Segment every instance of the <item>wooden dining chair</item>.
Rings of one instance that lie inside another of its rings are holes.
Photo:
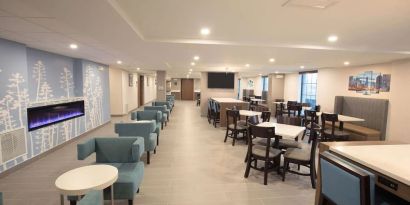
[[[336,128],[336,123],[339,122],[338,118],[338,114],[336,114],[322,113],[321,117],[322,127],[322,136],[321,140],[324,141],[347,141],[350,135],[350,133]],[[326,127],[327,124],[330,124],[330,129],[329,126]]]
[[[208,101],[207,106],[208,104],[207,117],[208,123],[211,124],[212,122],[213,117],[212,116],[212,105],[213,107],[212,103],[213,103],[211,98],[209,98]]]
[[[277,123],[279,124],[283,124],[297,126],[301,126],[302,124],[302,119],[299,117],[280,116],[278,116],[277,119]],[[294,140],[290,139],[280,139],[279,142],[279,148],[283,149],[294,148],[300,148],[301,146],[300,142],[297,140],[299,140],[297,136]]]
[[[302,138],[303,141],[306,134],[309,134],[310,136],[310,133],[306,132],[310,130],[311,126],[315,126],[313,128],[316,130],[320,131],[321,130],[321,126],[319,126],[318,115],[317,117],[317,112],[313,110],[304,110],[303,123],[306,129],[304,131]],[[311,138],[309,138],[308,143],[312,142],[311,141]],[[314,122],[313,124],[311,123]]]
[[[317,138],[318,134],[316,130],[312,129],[310,131],[312,138],[312,143],[310,147],[308,146],[304,146],[300,148],[291,148],[287,149],[283,156],[284,156],[284,164],[282,172],[282,181],[285,181],[285,177],[287,172],[300,175],[306,176],[310,176],[312,188],[316,188],[316,177],[315,160],[317,144]],[[289,166],[290,163],[298,165],[298,171],[290,170]],[[306,173],[300,172],[300,166],[304,166],[308,168],[309,168],[309,173]]]
[[[288,102],[287,108],[287,112],[288,116],[296,116],[300,117],[301,115],[302,105],[297,103],[295,104],[291,103],[289,104]]]
[[[238,123],[240,118],[240,115],[239,110],[226,109],[226,125],[227,125],[225,138],[224,141],[225,142],[226,142],[228,137],[232,138],[233,139],[232,146],[236,145],[235,144],[235,141],[239,139],[243,139],[246,141],[247,139],[245,138],[247,134],[248,128],[245,126]],[[242,133],[243,137],[242,138],[238,138],[238,134],[241,133]]]
[[[267,185],[268,173],[276,170],[279,174],[280,164],[281,150],[277,149],[278,141],[280,137],[275,134],[275,127],[261,127],[253,125],[249,126],[248,142],[247,163],[244,177],[248,178],[251,168],[260,171],[264,171],[264,185]],[[263,161],[265,165],[261,168],[257,167],[257,160]],[[266,141],[266,145],[262,145],[258,143],[255,143],[255,140],[262,140]],[[273,144],[273,147],[270,145]]]
[[[264,122],[269,122],[270,121],[271,113],[272,112],[266,111],[262,111],[261,118],[263,123]]]
[[[217,123],[220,123],[220,104],[214,101],[212,101],[212,108],[211,106],[212,118],[213,124],[215,128],[217,127]]]
[[[284,112],[284,105],[285,107],[284,103],[278,103],[280,104],[275,103],[275,118],[278,116],[282,116]]]

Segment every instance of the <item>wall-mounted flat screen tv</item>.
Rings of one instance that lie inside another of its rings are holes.
[[[234,73],[216,72],[209,72],[208,75],[208,88],[215,88],[230,89],[234,89],[235,79],[235,75]]]
[[[85,112],[84,107],[84,101],[77,101],[73,102],[49,105],[36,107],[32,107],[27,109],[28,130],[31,131],[38,129],[57,123],[78,117],[84,116]]]

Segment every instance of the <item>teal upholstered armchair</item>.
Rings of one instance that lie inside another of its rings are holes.
[[[153,103],[152,101],[152,106],[164,106],[164,104],[171,113],[172,110],[172,106],[170,102],[168,101],[154,101]]]
[[[140,159],[145,149],[144,138],[140,137],[130,137],[124,138],[113,137],[109,138],[93,138],[81,144],[77,144],[78,158],[79,160],[83,160],[93,153],[96,152],[96,164],[106,164],[111,165],[117,168],[119,172],[118,180],[114,184],[114,199],[127,199],[130,205],[132,204],[135,193],[139,193],[139,189],[144,173],[144,163]],[[110,191],[109,188],[104,190],[104,199],[110,199]],[[91,202],[95,196],[89,196]]]
[[[77,204],[78,205],[101,205],[103,204],[103,200],[102,191],[98,190],[94,190],[96,191],[91,191],[84,196]]]
[[[156,126],[156,122],[152,120],[153,121],[138,121],[127,123],[116,123],[115,126],[115,133],[117,133],[120,137],[135,136],[139,136],[144,138],[144,144],[145,150],[147,154],[147,164],[150,164],[150,152],[153,151],[155,155],[156,151],[157,139],[157,135],[155,132]]]
[[[166,101],[170,102],[171,106],[174,107],[175,103],[175,96],[173,95],[166,95]]]
[[[157,146],[159,144],[159,140],[160,130],[163,129],[162,122],[162,115],[161,111],[151,110],[147,110],[143,111],[136,111],[131,113],[131,120],[141,121],[142,120],[155,120],[156,122],[156,128],[155,132],[156,132],[158,138],[157,142]]]
[[[165,105],[163,106],[144,106],[144,111],[147,110],[152,110],[161,111],[162,113],[162,124],[168,125],[167,124],[167,123],[169,120],[170,111],[169,111]]]

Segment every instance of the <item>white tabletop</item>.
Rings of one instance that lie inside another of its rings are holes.
[[[252,111],[248,110],[239,110],[240,115],[245,116],[251,117],[252,116],[258,116],[262,114],[261,112]]]
[[[338,114],[338,120],[342,122],[362,122],[366,120],[364,119],[358,118],[344,115]],[[321,116],[322,112],[317,112],[317,116]]]
[[[274,104],[287,104],[287,102],[274,102]]]
[[[252,100],[250,101],[259,102],[263,102],[266,100],[253,98],[249,100]]]
[[[101,190],[110,186],[117,180],[118,176],[118,170],[116,167],[109,165],[90,165],[81,167],[68,171],[61,175],[56,179],[55,184],[60,193],[66,195],[83,195],[92,190]]]
[[[282,136],[283,138],[294,139],[300,135],[305,129],[305,127],[297,126],[282,124],[271,122],[265,122],[258,124],[258,126],[263,127],[275,127],[275,134],[278,135]]]
[[[217,102],[222,103],[243,103],[244,101],[233,98],[211,98]]]
[[[359,163],[369,168],[403,183],[410,186],[410,144],[404,144],[402,145],[374,145],[352,146],[340,146],[332,147],[329,149],[343,156]]]
[[[302,109],[307,110],[311,110],[312,108],[313,107],[306,106],[302,106]]]

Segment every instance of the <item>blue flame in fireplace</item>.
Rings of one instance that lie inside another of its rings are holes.
[[[30,131],[56,123],[64,121],[70,119],[82,116],[84,115],[84,101],[75,102],[53,105],[45,106],[41,107],[31,108],[28,109],[28,127]]]

